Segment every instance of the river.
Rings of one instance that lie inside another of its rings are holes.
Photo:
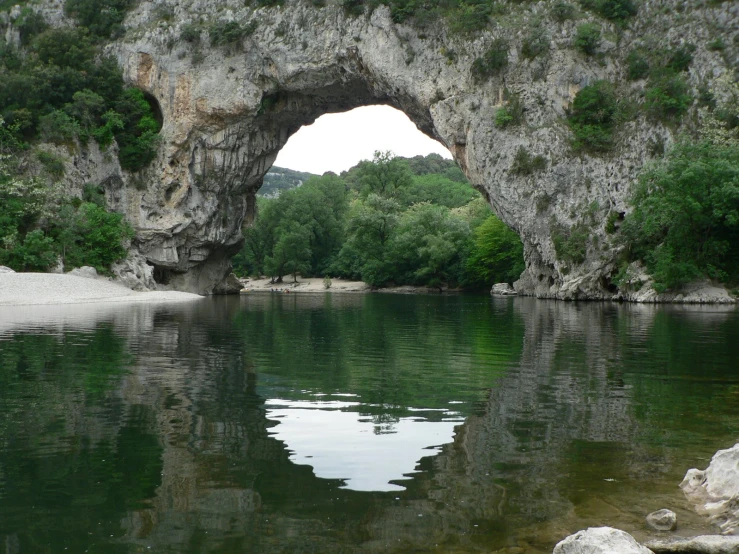
[[[705,468],[716,450],[732,446],[739,437],[739,311],[732,308],[571,303],[480,295],[260,294],[208,299],[185,305],[96,305],[6,308],[0,314],[0,553],[20,553],[455,552],[547,553],[565,536],[587,526],[612,525],[645,539],[644,515],[662,507],[676,511],[682,534],[711,533],[712,529],[691,510],[677,486],[689,467]]]

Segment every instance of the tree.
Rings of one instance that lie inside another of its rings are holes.
[[[420,203],[413,206],[402,214],[389,247],[389,260],[399,280],[415,284],[440,287],[444,284],[459,284],[463,279],[463,261],[466,256],[470,234],[469,226],[466,221],[453,215],[448,208],[427,203]]]
[[[397,201],[371,193],[365,200],[359,199],[354,202],[349,213],[347,225],[347,239],[340,252],[332,270],[334,274],[349,277],[359,278],[373,285],[381,285],[388,281],[392,276],[387,257],[387,245],[397,224],[400,207]]]
[[[412,180],[412,174],[406,161],[397,157],[390,151],[382,152],[376,150],[372,161],[364,161],[360,163],[357,172],[357,177],[360,192],[365,196],[372,193],[382,196],[393,197],[397,195],[399,189],[409,185]]]
[[[265,265],[267,271],[277,282],[281,282],[284,274],[292,274],[295,283],[297,280],[297,274],[308,271],[311,254],[308,235],[308,229],[295,222],[287,221],[279,230],[279,238],[275,245],[271,256],[266,256]]]
[[[645,261],[658,291],[672,289],[697,278],[708,277],[724,281],[739,281],[739,146],[735,144],[716,144],[704,141],[697,143],[683,142],[676,145],[664,161],[646,170],[635,185],[630,201],[634,209],[627,217],[621,228],[632,258]]]
[[[469,257],[466,262],[470,283],[474,285],[488,287],[497,282],[506,282],[511,283],[518,278],[525,268],[523,256],[523,246],[518,235],[506,226],[499,218],[491,214],[473,233],[472,245]]]

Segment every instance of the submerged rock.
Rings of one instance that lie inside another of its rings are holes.
[[[648,525],[654,529],[660,531],[671,531],[677,528],[677,516],[673,511],[666,509],[661,509],[647,515],[646,520]]]
[[[688,538],[675,538],[654,540],[647,543],[647,546],[656,554],[739,554],[739,537],[728,537],[716,535],[711,535],[707,536],[700,536]]]
[[[553,550],[553,554],[654,554],[651,550],[641,545],[629,534],[621,530],[609,527],[597,527],[581,531],[569,536],[557,544]]]
[[[730,449],[720,450],[715,454],[706,470],[690,469],[680,485],[689,501],[693,504],[698,513],[708,516],[709,520],[720,528],[722,534],[737,534],[739,530],[739,443]]]

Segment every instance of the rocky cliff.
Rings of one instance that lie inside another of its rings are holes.
[[[557,298],[610,298],[618,292],[611,280],[616,271],[619,248],[613,230],[627,210],[626,195],[639,170],[683,132],[695,131],[702,122],[697,100],[680,123],[665,124],[648,118],[642,109],[646,80],[626,80],[626,56],[635,49],[696,47],[686,77],[695,99],[739,60],[736,31],[739,20],[739,3],[714,1],[644,0],[628,23],[613,23],[577,6],[573,18],[558,22],[550,13],[555,2],[507,2],[485,30],[474,34],[452,33],[443,21],[396,25],[386,5],[353,17],[332,0],[322,7],[306,1],[287,0],[283,6],[252,8],[240,0],[164,0],[141,3],[127,15],[125,36],[107,47],[121,64],[128,82],[144,90],[160,110],[163,122],[159,155],[150,168],[136,175],[126,174],[99,153],[78,155],[74,165],[80,180],[104,182],[110,207],[124,212],[136,229],[128,275],[182,290],[206,293],[216,291],[230,271],[229,258],[242,246],[242,228],[254,218],[254,196],[281,147],[295,131],[323,114],[370,104],[388,104],[406,113],[420,130],[447,146],[473,185],[484,193],[497,215],[520,234],[525,246],[526,270],[516,285],[519,292]],[[596,156],[574,151],[566,116],[577,91],[599,80],[611,81],[630,116],[618,126],[612,151]],[[495,44],[508,46],[506,67],[486,78],[475,78],[472,64]],[[595,55],[585,55],[573,46],[578,25],[595,21],[602,29],[602,39]],[[552,236],[566,237],[575,232],[586,235],[585,255],[575,260],[558,257]],[[522,123],[503,127],[495,124],[496,111],[514,100],[522,107]],[[520,150],[546,160],[533,171],[516,171],[513,159]],[[543,38],[544,50],[533,56],[522,47],[530,36]],[[40,4],[50,19],[65,23],[57,3]],[[230,23],[238,33],[235,41],[216,34]]]

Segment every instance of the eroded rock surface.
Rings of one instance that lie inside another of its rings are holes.
[[[680,485],[689,501],[694,504],[695,508],[698,512],[707,516],[712,522],[718,526],[723,534],[739,534],[739,443],[729,449],[720,450],[715,454],[706,470],[690,469]]]
[[[739,537],[728,537],[712,535],[687,538],[679,538],[652,540],[646,544],[656,554],[739,554]]]
[[[307,1],[287,0],[282,7],[248,8],[242,0],[165,0],[139,3],[126,19],[127,34],[107,48],[123,65],[126,81],[144,90],[163,116],[159,157],[148,170],[132,176],[120,170],[113,156],[101,154],[93,144],[68,163],[70,181],[103,183],[109,206],[124,213],[137,231],[132,248],[146,260],[158,285],[208,294],[230,274],[230,257],[242,247],[242,228],[254,218],[256,192],[278,152],[293,133],[321,115],[370,104],[388,104],[405,112],[421,131],[445,144],[473,185],[484,193],[495,212],[523,238],[526,268],[515,288],[521,293],[560,298],[611,298],[618,292],[612,282],[620,247],[608,223],[624,216],[629,185],[653,153],[671,144],[676,136],[701,120],[696,104],[681,126],[648,120],[643,110],[619,126],[613,152],[597,156],[574,153],[566,120],[567,108],[580,89],[601,79],[617,83],[619,96],[637,106],[643,102],[646,80],[626,81],[626,56],[636,48],[695,46],[693,62],[685,76],[695,96],[737,62],[737,43],[733,38],[739,19],[737,2],[686,3],[676,0],[646,0],[639,3],[639,14],[624,27],[585,11],[576,19],[558,22],[549,15],[553,2],[505,3],[507,13],[496,15],[484,32],[474,36],[450,32],[441,19],[421,29],[394,23],[385,5],[358,17],[348,16],[336,0],[320,8]],[[475,79],[470,67],[499,38],[509,45],[507,67],[488,79]],[[572,47],[578,24],[596,22],[603,30],[598,56],[587,57]],[[553,236],[566,236],[576,229],[588,235],[583,261],[564,260],[555,250]],[[213,46],[208,29],[210,23],[235,21],[251,32],[228,46]],[[515,94],[523,106],[523,123],[503,128],[495,125],[495,114]],[[520,149],[545,158],[545,168],[530,172],[515,171],[514,157]],[[532,33],[548,39],[549,49],[532,60],[522,56],[524,38]],[[33,5],[56,24],[64,24],[61,3],[45,0]],[[185,28],[198,30],[198,41],[181,39]],[[720,52],[708,47],[720,39],[724,47]]]
[[[641,545],[628,533],[611,527],[598,527],[580,531],[566,538],[555,546],[552,554],[654,554],[651,550]]]

